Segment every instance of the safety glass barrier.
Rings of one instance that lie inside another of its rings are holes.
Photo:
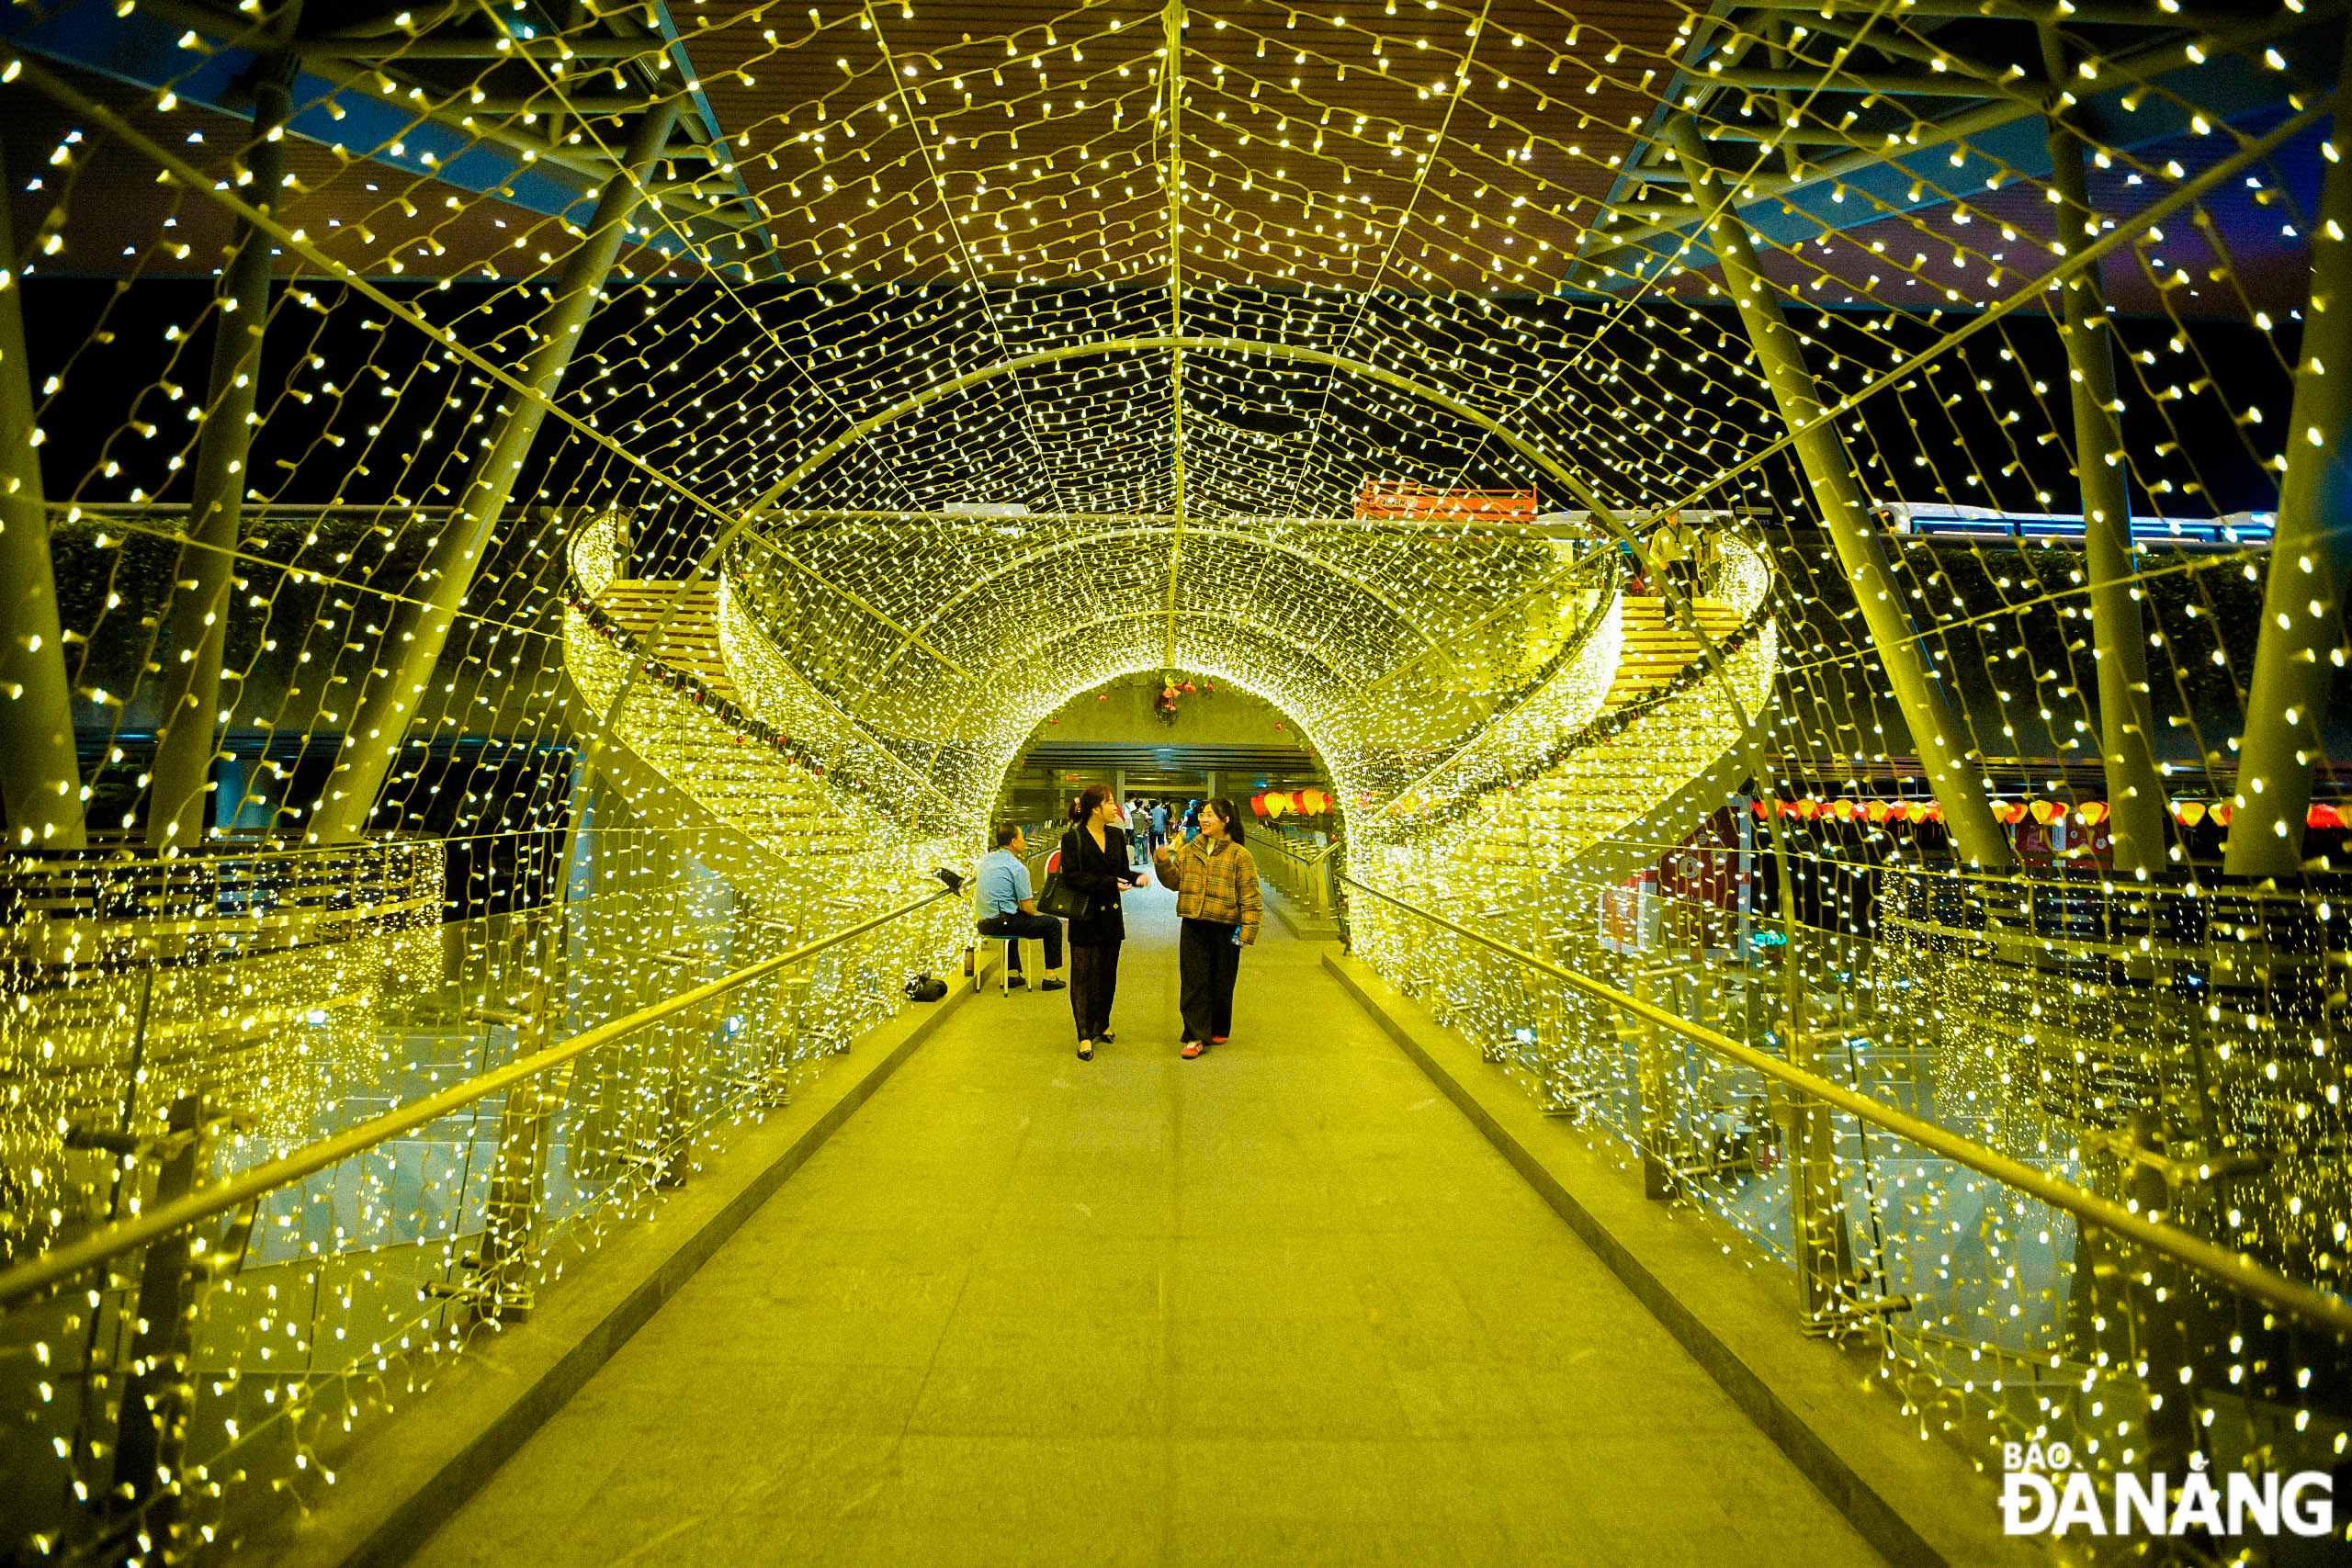
[[[0,1398],[20,1413],[0,1441],[7,1540],[28,1561],[184,1561],[330,1485],[336,1443],[363,1414],[410,1396],[485,1330],[526,1318],[544,1291],[808,1080],[899,1002],[896,976],[936,967],[962,947],[968,911],[944,889],[861,921],[853,911],[813,908],[788,921],[714,905],[707,890],[639,890],[444,927],[433,958],[447,961],[379,1018],[379,1076],[314,1100],[301,1124],[259,1123],[241,1107],[234,1078],[193,1077],[160,1109],[69,1130],[28,1201],[55,1200],[42,1234],[52,1242],[0,1276]]]
[[[1803,1331],[1875,1349],[1878,1376],[1928,1435],[1942,1434],[2002,1481],[2020,1529],[2048,1528],[2060,1508],[2095,1509],[2108,1536],[2198,1534],[2209,1500],[2221,1515],[2207,1533],[2275,1540],[2309,1533],[2352,1430],[2339,1391],[2352,1384],[2352,1306],[2323,1283],[2339,1232],[2301,1230],[2296,1218],[2328,1201],[2314,1175],[2292,1194],[2261,1184],[2276,1157],[2167,1151],[2143,1108],[2196,1080],[2199,1049],[2216,1065],[2245,1055],[2243,1023],[2224,1012],[2240,1047],[2183,1027],[2178,1073],[2142,1065],[2146,1080],[2097,1120],[2063,1120],[2120,1089],[2086,1062],[2011,1087],[1982,1073],[1987,1021],[1951,1002],[1964,986],[2018,993],[2054,1033],[2086,984],[2030,986],[1911,933],[1832,931],[1665,897],[1638,923],[1606,919],[1611,889],[1590,889],[1593,921],[1543,926],[1509,908],[1438,914],[1427,890],[1344,878],[1349,930],[1356,953],[1519,1079],[1544,1110],[1620,1150],[1650,1198],[1691,1204],[1727,1223],[1792,1274]]]

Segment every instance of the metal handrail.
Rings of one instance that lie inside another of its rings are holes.
[[[2099,1227],[2212,1278],[2226,1287],[2345,1339],[2352,1339],[2352,1303],[2288,1278],[2245,1256],[2174,1227],[2159,1223],[1943,1128],[1838,1084],[1550,961],[1532,955],[1342,874],[1340,882],[1502,954],[1835,1108],[2073,1214],[2079,1221]]]
[[[644,1027],[701,1005],[760,978],[804,961],[809,956],[954,896],[943,890],[587,1031],[479,1077],[220,1182],[203,1187],[172,1202],[32,1259],[0,1276],[0,1309],[14,1305],[108,1259],[255,1201],[268,1192],[321,1170],[621,1038]]]

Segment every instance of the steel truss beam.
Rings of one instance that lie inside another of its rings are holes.
[[[597,154],[499,122],[492,104],[472,105],[469,94],[400,82],[387,73],[407,61],[477,58],[429,49],[430,39],[410,39],[372,64],[355,58],[352,39],[334,39],[327,49],[303,55],[289,88],[292,108],[286,133],[348,152],[411,177],[429,179],[577,225],[587,221],[617,165]],[[186,0],[143,0],[125,14],[109,6],[76,5],[40,19],[21,6],[0,7],[0,36],[27,52],[242,119],[250,112],[248,89],[265,46],[249,19],[226,17]],[[691,254],[714,268],[741,267],[747,277],[775,276],[778,265],[764,217],[739,175],[732,176],[733,205],[684,208],[665,201],[669,222],[646,224],[638,243],[672,256]],[[664,154],[723,163],[711,150],[722,138],[680,46],[666,25],[663,37],[569,39],[570,47],[622,67],[670,58],[674,67],[646,100],[679,99],[706,118],[707,138]],[[517,51],[491,52],[487,61],[562,60],[550,39]],[[580,112],[596,118],[613,94],[588,98]],[[189,31],[207,40],[201,51],[182,49],[179,39]]]
[[[1758,168],[1741,180],[1736,211],[1758,244],[1785,249],[1817,237],[1951,199],[1949,195],[2017,178],[2047,179],[2052,172],[2042,122],[2044,97],[2040,92],[2004,97],[1937,118],[1926,112],[1892,144],[1860,132],[1812,124],[1803,129],[1815,136],[1846,136],[1856,145],[1849,153],[1804,165],[1801,175]],[[2269,45],[2292,57],[2332,58],[2346,0],[2315,0],[2300,14],[2287,11],[2253,25],[2241,16],[2214,19],[2207,31],[2152,12],[2133,17],[2136,25],[2184,30],[2102,62],[2098,79],[2068,83],[2065,110],[2077,130],[2109,146],[2130,149],[2190,131],[2190,103],[2212,119],[2233,121],[2281,105],[2287,84],[2245,53]],[[1563,277],[1562,291],[1611,293],[1649,286],[1678,265],[1703,265],[1702,232],[1693,213],[1671,205],[1629,209],[1641,221],[1616,231],[1597,227]],[[1748,121],[1708,103],[1715,90],[1705,70],[1686,68],[1677,75],[1657,115],[1699,113],[1708,139],[1779,142],[1769,116]],[[1667,171],[1642,165],[1638,151],[1613,188],[1609,206],[1619,209],[1644,180],[1668,178]],[[2033,21],[2041,8],[2019,5],[1998,14]],[[1913,8],[1896,16],[1992,15]],[[2062,26],[2106,18],[2078,15],[2059,19]],[[1805,6],[1771,6],[1794,18]],[[1816,70],[1805,85],[1820,85],[1826,73]],[[1666,155],[1654,129],[1647,141]],[[1707,41],[1694,33],[1691,56]],[[1977,96],[2001,90],[1983,82]]]

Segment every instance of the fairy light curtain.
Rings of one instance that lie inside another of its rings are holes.
[[[1665,132],[1697,118],[1871,501],[2078,513],[2080,457],[2045,280],[2070,265],[2039,124],[2053,62],[2085,117],[2132,509],[2162,526],[2274,508],[2337,57],[2320,0],[2174,18],[2100,7],[1605,5],[1369,0],[1063,6],[737,3],[563,9],[505,1],[304,41],[232,568],[212,826],[292,840],[312,817],[356,710],[503,413],[533,398],[551,410],[424,688],[373,824],[463,845],[457,881],[527,858],[550,890],[575,874],[576,762],[616,713],[683,789],[615,805],[602,829],[668,868],[747,796],[784,799],[809,852],[864,859],[854,886],[877,901],[972,842],[1029,730],[1069,696],[1138,669],[1212,674],[1280,705],[1332,765],[1344,821],[1432,875],[1431,834],[1520,819],[1562,737],[1593,717],[1562,671],[1636,567],[1585,514],[1593,498],[1641,530],[1675,509],[1728,514],[1758,550],[1756,614],[1772,627],[1757,789],[1849,810],[1762,811],[1805,919],[1831,928],[1870,904],[1865,879],[1950,850],[1917,758]],[[227,51],[266,52],[273,12],[84,2],[12,7],[6,28],[6,174],[64,647],[91,829],[135,837],[151,817],[149,761],[177,654],[169,633],[216,335],[232,324],[212,282],[249,184],[251,134],[208,73]],[[1996,795],[2074,813],[2103,805],[2086,564],[2071,544],[1889,536],[1894,577],[1924,657]],[[2132,556],[2177,864],[2211,862],[2236,777],[2266,558],[2227,547]],[[560,384],[514,385],[644,104],[684,107]],[[579,538],[595,527],[603,579],[710,587],[714,667],[684,642],[611,654],[598,703],[578,701]],[[1509,1041],[1545,1005],[1445,946],[1394,942],[1399,971],[1461,985],[1464,1018]],[[1529,516],[1359,517],[1367,483],[1537,493]],[[2229,1223],[2333,1279],[2345,1202],[2336,1193],[2270,1228]],[[1994,1070],[1973,1130],[2024,1149],[2072,1122],[2064,1094],[1993,1110]],[[118,26],[159,44],[140,84],[76,65],[62,39]],[[2231,1091],[2268,1117],[2340,1116],[2333,1069]],[[1552,888],[1511,914],[1531,936],[1604,915]],[[1669,785],[1692,727],[1657,724],[1649,770]],[[1499,875],[1480,861],[1435,893],[1485,908]],[[2198,94],[2226,65],[2253,107],[2225,112]],[[791,883],[789,921],[807,932],[826,877]],[[1633,1069],[1552,1057],[1553,1080]],[[1386,809],[1434,777],[1461,797]]]

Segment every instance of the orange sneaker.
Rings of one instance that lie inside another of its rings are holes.
[[[1182,1043],[1181,1054],[1183,1058],[1190,1059],[1198,1057],[1202,1051],[1202,1043],[1197,1041],[1187,1041]]]

